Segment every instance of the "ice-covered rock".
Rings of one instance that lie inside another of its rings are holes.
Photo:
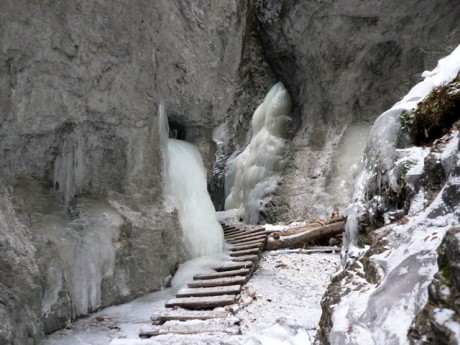
[[[279,82],[271,88],[264,101],[255,111],[252,120],[252,138],[246,149],[231,161],[225,176],[225,183],[226,195],[225,206],[226,210],[235,208],[239,210],[239,216],[245,223],[256,224],[259,218],[259,212],[264,209],[267,202],[271,199],[279,181],[285,154],[287,130],[292,108],[291,99],[283,84]]]
[[[329,290],[330,295],[323,305],[322,328],[318,337],[322,343],[341,344],[383,344],[405,344],[408,340],[408,332],[413,320],[426,304],[428,297],[428,286],[437,270],[436,251],[445,233],[460,222],[460,162],[459,131],[452,129],[441,138],[434,141],[431,147],[399,147],[400,117],[402,111],[412,109],[434,88],[455,78],[460,70],[460,46],[447,57],[439,61],[438,67],[433,71],[425,74],[425,80],[416,86],[390,110],[382,114],[373,126],[359,176],[356,182],[355,203],[349,212],[342,256],[342,271],[338,273]],[[447,325],[449,313],[436,310],[431,321]]]
[[[458,297],[460,290],[460,228],[456,227],[449,230],[446,234],[438,250],[438,257],[437,261],[439,269],[428,288],[428,302],[414,321],[409,333],[411,344],[444,344],[453,345],[458,344],[460,337],[460,310],[458,302]]]

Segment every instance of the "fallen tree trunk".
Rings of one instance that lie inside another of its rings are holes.
[[[339,216],[341,217],[336,217],[332,218],[322,221],[312,221],[302,226],[290,228],[282,231],[272,231],[272,234],[277,234],[277,233],[283,236],[293,235],[295,234],[302,233],[306,231],[311,229],[315,229],[319,227],[323,227],[326,225],[332,224],[333,223],[337,223],[342,221],[346,221],[346,217]]]
[[[270,235],[267,239],[265,247],[265,250],[273,250],[287,248],[296,248],[301,247],[307,243],[322,237],[327,236],[339,234],[344,230],[345,221],[338,221],[322,226],[312,228],[311,225],[301,228],[296,229],[296,233],[294,234],[285,236],[281,233],[275,233]]]
[[[341,251],[341,247],[337,246],[312,246],[310,247],[294,249],[284,249],[271,252],[267,255],[273,256],[282,255],[289,253],[306,254],[320,253],[335,252],[339,252]]]

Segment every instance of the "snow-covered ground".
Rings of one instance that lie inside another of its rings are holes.
[[[332,275],[337,269],[339,262],[339,254],[303,254],[284,251],[264,252],[259,264],[259,267],[245,287],[238,304],[231,306],[240,323],[242,335],[232,336],[224,333],[188,335],[189,336],[164,335],[148,339],[140,339],[137,334],[140,328],[149,324],[151,314],[163,311],[165,301],[174,294],[170,289],[150,294],[129,303],[104,309],[88,317],[77,321],[69,325],[68,329],[57,332],[47,338],[43,345],[126,345],[149,344],[274,344],[309,344],[315,335],[321,312],[320,301]]]

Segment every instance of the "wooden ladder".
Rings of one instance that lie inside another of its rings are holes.
[[[224,332],[228,334],[240,334],[239,320],[227,311],[220,308],[237,303],[242,287],[250,278],[254,271],[266,242],[267,234],[264,228],[258,228],[247,230],[228,225],[222,224],[226,242],[232,246],[229,250],[230,260],[223,262],[212,268],[214,272],[195,275],[192,281],[177,292],[175,297],[165,302],[165,311],[151,317],[153,324],[140,330],[139,336],[144,338],[171,333],[180,334],[194,334],[208,332]]]

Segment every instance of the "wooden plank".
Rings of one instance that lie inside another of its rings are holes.
[[[229,236],[237,234],[241,232],[241,230],[239,229],[231,229],[229,230],[224,230],[224,234],[225,236]]]
[[[248,255],[236,257],[232,257],[233,260],[236,261],[257,261],[259,257],[258,255],[250,254],[252,255]]]
[[[231,295],[235,295],[241,293],[241,285],[231,285],[227,286],[208,287],[200,288],[182,288],[176,293],[176,297],[197,297],[208,296]]]
[[[176,306],[184,308],[195,309],[212,309],[218,307],[234,304],[236,299],[236,295],[222,295],[218,296],[198,297],[173,298],[165,302],[165,307],[171,308]]]
[[[148,338],[155,336],[170,334],[180,334],[185,335],[205,333],[213,333],[220,332],[233,335],[240,334],[240,329],[236,324],[239,320],[234,317],[233,318],[223,319],[196,320],[191,322],[183,321],[184,322],[175,321],[169,321],[160,326],[152,325],[147,325],[141,328],[139,332],[139,338]]]
[[[197,288],[212,287],[223,286],[232,285],[245,284],[249,278],[245,276],[236,276],[234,277],[229,277],[210,279],[204,280],[200,280],[192,281],[186,285],[190,288]]]
[[[222,228],[224,229],[233,228],[237,228],[233,225],[222,225]]]
[[[226,237],[225,240],[230,243],[232,241],[237,241],[243,239],[254,237],[262,237],[260,236],[267,237],[268,235],[268,233],[264,232],[256,232],[258,233],[244,234],[238,235],[237,237],[229,238]]]
[[[250,273],[250,269],[246,268],[241,268],[241,269],[216,272],[208,273],[198,274],[193,277],[194,280],[212,279],[219,278],[228,277],[242,275],[247,275]]]
[[[178,309],[176,310],[168,310],[158,313],[152,314],[150,318],[152,322],[161,323],[174,320],[180,321],[195,320],[204,320],[218,318],[226,318],[229,314],[227,311],[223,310],[202,311],[198,310],[192,310]]]
[[[230,254],[231,257],[238,257],[252,254],[259,255],[260,255],[260,250],[256,248],[252,248],[254,249],[248,249],[236,251],[231,251]]]
[[[238,233],[226,236],[226,239],[238,239],[239,237],[246,236],[252,234],[254,234],[265,233],[265,229],[261,228],[263,229],[255,229],[251,230],[243,231],[238,232]]]
[[[259,235],[265,234],[265,231],[256,231],[258,232],[254,232],[248,233],[242,232],[238,234],[230,236],[226,236],[225,238],[227,241],[234,240],[251,237]]]
[[[235,240],[231,240],[227,241],[228,243],[233,244],[244,244],[253,242],[257,240],[264,240],[265,242],[266,236],[265,234],[260,234],[262,235],[257,235],[253,237],[251,237]]]
[[[262,249],[264,245],[264,241],[258,241],[251,243],[247,244],[243,244],[231,245],[230,249],[229,247],[228,249],[230,252],[235,251],[237,251],[249,249]]]
[[[225,230],[226,229],[236,229],[237,227],[230,225],[225,225],[221,227]]]
[[[266,237],[264,237],[254,240],[243,241],[240,243],[229,243],[229,247],[235,247],[249,245],[253,245],[258,244],[263,246],[265,245]]]
[[[223,263],[222,263],[218,266],[213,267],[213,270],[220,272],[222,271],[226,271],[238,269],[243,268],[250,268],[254,265],[252,261],[242,261],[238,262],[232,261],[228,261]]]

